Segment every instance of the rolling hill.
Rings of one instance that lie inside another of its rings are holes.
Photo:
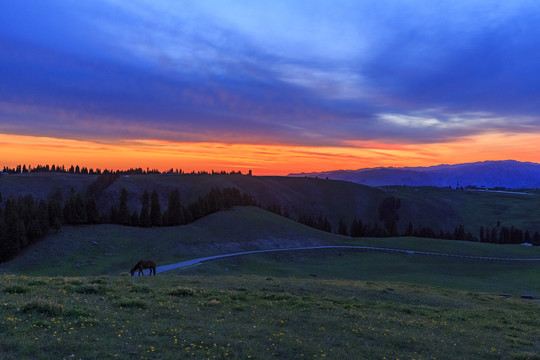
[[[249,250],[331,244],[341,237],[333,234],[325,233],[255,207],[236,207],[229,211],[222,211],[203,218],[191,224],[182,226],[143,228],[115,225],[64,226],[56,233],[29,247],[22,254],[11,261],[4,268],[16,273],[24,273],[58,275],[71,273],[75,275],[116,274],[130,269],[140,257],[157,258],[160,264],[172,263],[191,258],[245,250]]]
[[[139,258],[152,258],[159,266],[200,257],[254,250],[288,248],[322,245],[352,245],[391,248],[477,256],[519,258],[540,258],[540,247],[529,248],[517,245],[500,245],[408,237],[396,238],[353,238],[323,232],[255,207],[236,207],[231,210],[215,213],[188,225],[159,228],[143,228],[109,225],[66,226],[56,233],[29,247],[14,259],[2,265],[0,271],[15,274],[59,276],[90,276],[126,274]],[[522,293],[540,293],[538,266],[536,262],[492,261],[427,256],[411,254],[322,249],[293,252],[280,252],[225,259],[191,268],[172,271],[169,273],[200,275],[248,275],[313,278],[390,281],[480,291]]]
[[[118,206],[122,189],[126,189],[129,212],[139,212],[141,208],[141,196],[144,191],[157,191],[162,209],[166,209],[169,195],[174,189],[179,191],[182,203],[185,207],[214,188],[234,187],[245,193],[250,194],[262,208],[278,207],[281,213],[295,221],[305,214],[313,217],[324,216],[329,220],[333,232],[337,232],[340,219],[349,227],[355,218],[369,224],[379,222],[378,206],[387,197],[399,197],[401,204],[397,226],[400,233],[404,232],[410,223],[415,227],[428,227],[436,231],[453,232],[457,226],[462,225],[476,237],[481,227],[491,229],[496,226],[515,227],[533,233],[540,230],[540,199],[538,191],[531,191],[525,194],[449,189],[451,188],[397,186],[380,188],[367,186],[346,181],[315,178],[231,175],[200,175],[182,174],[178,175],[143,175],[121,176],[102,192],[97,200],[98,209],[103,214],[108,214],[112,206]],[[38,199],[46,199],[49,194],[58,190],[66,197],[71,188],[84,194],[85,190],[97,177],[90,175],[60,174],[21,174],[0,177],[0,193],[3,199],[29,194]]]

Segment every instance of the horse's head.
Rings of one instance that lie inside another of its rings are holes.
[[[135,268],[132,268],[130,272],[132,277],[133,275],[134,277],[135,269]]]

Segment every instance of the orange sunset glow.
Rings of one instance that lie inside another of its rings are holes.
[[[535,162],[540,161],[540,153],[535,149],[540,140],[540,136],[524,134],[491,134],[465,138],[459,141],[436,144],[384,144],[371,141],[359,142],[342,147],[320,147],[273,145],[262,145],[211,143],[197,143],[144,140],[134,140],[120,145],[43,137],[8,135],[0,135],[1,153],[5,165],[13,167],[19,164],[35,165],[77,165],[89,168],[112,169],[147,168],[165,171],[171,168],[181,169],[185,172],[198,171],[241,171],[245,173],[251,169],[255,175],[285,175],[295,172],[302,172],[365,168],[380,166],[426,166],[479,161],[487,159],[497,160],[510,158]]]

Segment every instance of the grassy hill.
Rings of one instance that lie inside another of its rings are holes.
[[[59,232],[28,248],[18,257],[2,266],[3,271],[16,274],[76,276],[125,274],[140,258],[151,258],[161,265],[207,256],[253,250],[321,245],[356,245],[468,255],[495,257],[540,258],[540,248],[415,238],[351,238],[319,231],[255,207],[236,207],[231,210],[216,213],[185,226],[155,228],[139,228],[114,225],[99,225],[62,228]],[[517,295],[525,293],[540,293],[540,269],[537,263],[523,262],[485,261],[404,254],[390,254],[360,251],[330,250],[312,250],[298,252],[251,255],[246,257],[226,259],[189,269],[177,270],[177,274],[222,274],[309,277],[315,276],[331,279],[374,280],[421,284],[474,291],[507,292]]]
[[[22,174],[13,174],[0,176],[0,191],[3,199],[27,195],[31,195],[37,199],[45,199],[55,191],[60,190],[65,197],[69,193],[69,189],[72,188],[77,192],[84,192],[89,185],[97,179],[97,175],[86,175],[62,173],[26,173]]]
[[[106,225],[66,226],[58,232],[31,246],[16,258],[4,265],[4,270],[17,273],[79,276],[84,275],[117,274],[128,271],[140,258],[152,258],[161,264],[173,263],[191,258],[245,250],[330,244],[343,237],[319,231],[255,207],[236,207],[229,211],[218,212],[186,226],[146,228]]]
[[[245,250],[320,244],[349,244],[489,256],[540,257],[540,249],[513,245],[500,245],[413,238],[350,238],[318,231],[255,207],[238,207],[216,213],[184,226],[145,229],[112,225],[67,227],[28,248],[20,256],[1,266],[0,290],[0,359],[102,358],[149,359],[169,358],[312,359],[329,358],[333,359],[412,358],[536,359],[540,351],[537,321],[540,311],[537,303],[520,299],[520,293],[538,294],[540,290],[540,269],[537,263],[466,260],[405,254],[332,250],[273,253],[231,258],[148,277],[129,277],[127,271],[141,257],[151,257],[160,265],[203,256]],[[500,291],[512,294],[509,298],[499,296]]]
[[[411,221],[415,224],[421,224],[435,228],[451,229],[455,225],[463,224],[465,228],[477,235],[481,225],[491,230],[500,221],[501,226],[514,226],[524,230],[535,231],[540,231],[540,194],[531,190],[528,195],[498,192],[462,190],[428,187],[389,187],[388,190],[402,199],[402,207],[400,213],[404,221]]]
[[[306,214],[316,216],[320,214],[326,215],[336,228],[340,218],[344,218],[349,224],[355,216],[370,222],[378,221],[376,210],[380,201],[386,196],[385,191],[375,188],[347,182],[316,179],[280,177],[265,177],[234,175],[140,175],[120,178],[103,193],[99,201],[100,208],[107,208],[110,204],[117,203],[121,189],[125,188],[128,192],[129,205],[131,209],[139,210],[141,205],[140,196],[145,190],[158,192],[162,206],[166,206],[169,193],[175,189],[179,189],[183,204],[188,204],[205,194],[213,187],[223,188],[228,187],[234,187],[253,196],[263,208],[276,203],[293,218],[297,218],[301,215]]]
[[[375,188],[349,182],[311,178],[277,177],[233,175],[202,175],[182,174],[178,175],[140,175],[122,176],[103,192],[98,200],[98,209],[107,214],[112,205],[118,205],[121,189],[125,188],[128,193],[128,204],[131,211],[139,211],[141,207],[141,195],[145,190],[158,192],[162,208],[166,209],[169,193],[178,188],[184,206],[204,195],[213,187],[234,187],[253,196],[263,208],[276,204],[293,219],[298,219],[302,214],[317,217],[320,213],[331,221],[333,232],[337,231],[339,220],[343,219],[349,227],[355,217],[366,223],[378,222],[378,204],[389,195],[401,198],[398,227],[402,233],[410,222],[416,227],[426,226],[436,230],[453,231],[456,226],[464,225],[466,230],[478,237],[480,226],[491,229],[499,222],[506,227],[514,226],[523,230],[540,231],[540,194],[531,191],[529,195],[511,194],[475,191],[463,191],[444,188],[422,187],[397,187]],[[0,177],[0,191],[3,197],[31,194],[38,198],[45,198],[58,188],[66,195],[71,187],[82,193],[97,177],[89,175],[35,173],[4,176]]]

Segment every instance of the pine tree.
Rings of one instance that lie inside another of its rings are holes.
[[[168,207],[166,214],[166,225],[170,226],[182,224],[186,221],[184,221],[183,211],[181,203],[179,191],[176,189],[169,194]]]
[[[350,228],[350,236],[355,237],[361,237],[365,236],[365,231],[364,226],[361,220],[356,218],[354,218]]]
[[[142,205],[139,217],[139,226],[144,227],[150,227],[151,225],[150,212],[150,195],[147,190],[145,190],[141,198],[141,203]]]
[[[35,218],[31,220],[30,220],[28,224],[25,226],[26,230],[26,235],[29,243],[33,243],[44,235],[39,224],[39,221]]]
[[[151,226],[160,226],[162,223],[162,219],[161,208],[159,200],[159,196],[155,190],[153,190],[151,196],[150,212],[150,216]]]
[[[479,234],[480,240],[480,242],[484,242],[485,241],[484,236],[484,227],[482,226],[480,226]]]
[[[8,255],[9,249],[7,241],[8,241],[7,234],[7,227],[4,218],[4,214],[3,214],[0,209],[0,262],[6,261]]]
[[[532,240],[529,230],[526,230],[524,234],[524,242],[527,243],[531,243],[531,238]]]
[[[133,226],[139,226],[139,216],[136,211],[133,211],[132,215],[130,217],[130,225]]]
[[[85,205],[87,218],[87,222],[91,224],[95,224],[99,223],[99,213],[95,199],[92,197],[87,197]]]
[[[338,227],[338,234],[348,236],[347,226],[344,220],[342,219],[340,219]]]
[[[390,236],[397,236],[397,223],[399,219],[399,209],[401,206],[401,200],[393,196],[386,198],[382,200],[378,207],[379,220],[383,222],[386,233]]]
[[[58,230],[61,226],[64,220],[63,221],[62,198],[62,193],[58,190],[52,194],[49,198],[47,203],[49,223],[49,227]]]
[[[5,233],[5,241],[6,257],[8,258],[17,254],[23,247],[27,245],[26,231],[24,222],[22,218],[18,207],[18,203],[15,199],[11,198],[6,201],[4,212],[5,224],[6,224]]]
[[[65,208],[64,209],[64,215],[66,219],[70,219],[72,221],[67,221],[73,224],[83,224],[87,223],[86,205],[81,194],[75,194],[73,188]]]
[[[538,246],[540,246],[540,233],[537,231],[536,230],[532,237],[532,244]]]
[[[412,222],[409,222],[407,229],[404,235],[407,236],[413,236],[414,232],[414,228]]]
[[[205,197],[205,202],[207,205],[207,211],[205,215],[216,212],[224,208],[231,208],[234,204],[234,194],[231,192],[228,196],[224,196],[219,188],[212,188],[209,192]],[[224,198],[228,198],[225,203]]]
[[[63,219],[64,217],[66,223],[71,224],[75,223],[75,191],[72,187],[63,208]]]
[[[118,216],[117,220],[119,224],[124,225],[129,225],[130,223],[130,219],[131,215],[128,208],[127,202],[128,198],[128,194],[126,189],[122,187],[119,202],[119,208],[117,216]]]

